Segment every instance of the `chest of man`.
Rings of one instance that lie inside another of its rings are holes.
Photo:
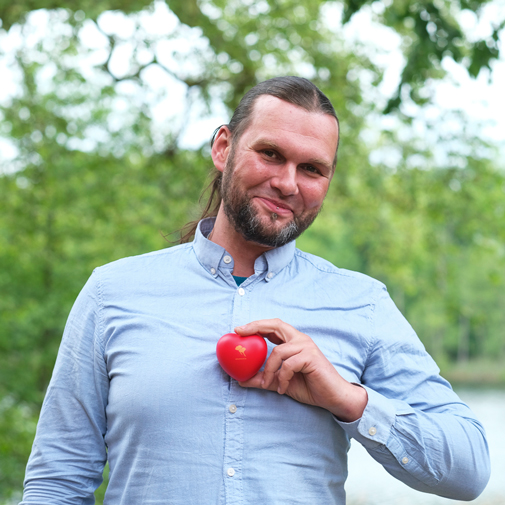
[[[183,289],[168,285],[152,285],[138,296],[115,297],[114,303],[104,307],[105,359],[110,382],[106,434],[111,472],[108,496],[112,503],[135,503],[120,497],[133,496],[143,503],[179,503],[180,492],[186,488],[186,503],[256,503],[259,498],[268,503],[343,503],[348,439],[328,411],[302,404],[273,392],[242,388],[223,371],[217,361],[215,350],[218,339],[236,326],[253,320],[279,317],[312,337],[325,354],[347,380],[359,381],[366,352],[359,329],[365,331],[369,308],[349,300],[339,305],[337,298],[315,286],[312,293],[295,282],[276,284],[259,280],[245,282],[239,287],[218,278],[211,282],[199,282],[191,287],[191,275]],[[274,345],[268,342],[269,354]],[[131,479],[124,480],[125,470]],[[158,502],[156,496],[165,497]]]

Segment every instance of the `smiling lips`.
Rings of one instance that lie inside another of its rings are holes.
[[[293,215],[291,208],[286,205],[267,198],[261,197],[256,198],[261,201],[268,209],[269,211],[274,212],[280,216],[286,216]]]

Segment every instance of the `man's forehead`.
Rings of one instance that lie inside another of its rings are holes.
[[[335,123],[337,135],[339,135],[338,122],[335,117],[320,110],[309,110],[296,104],[286,101],[271,95],[260,95],[254,102],[252,107],[251,118],[246,130],[251,127],[259,123],[267,122],[268,125],[277,124],[282,125],[289,117],[291,112],[296,111],[300,111],[305,114],[308,114],[322,122],[327,121],[330,117]]]
[[[247,135],[250,141],[256,143],[261,139],[265,139],[277,130],[293,130],[293,134],[300,134],[301,130],[305,129],[304,136],[317,138],[326,144],[332,146],[332,156],[331,165],[334,169],[336,158],[336,152],[338,147],[339,135],[338,122],[335,117],[320,110],[310,111],[305,108],[270,95],[261,95],[254,103],[250,121],[243,133],[249,132],[253,137]]]
[[[252,112],[251,117],[253,121],[257,119],[261,114],[265,114],[277,113],[288,110],[291,108],[297,108],[308,113],[307,109],[287,101],[274,96],[265,94],[258,97],[254,102],[252,108]]]

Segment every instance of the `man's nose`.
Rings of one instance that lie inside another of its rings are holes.
[[[276,175],[272,178],[271,183],[272,186],[278,189],[283,196],[289,196],[298,194],[299,191],[298,186],[297,175],[298,173],[296,164],[287,163],[278,168]]]

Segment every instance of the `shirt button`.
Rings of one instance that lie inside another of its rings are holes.
[[[231,263],[232,259],[230,256],[226,255],[225,255],[223,259],[223,261],[227,264]]]
[[[239,288],[238,290],[238,294],[241,296],[244,296],[245,292],[243,288]]]
[[[409,461],[408,457],[404,457],[403,459],[402,457],[402,463],[406,465]]]
[[[377,432],[376,428],[375,427],[371,427],[369,430],[369,434],[372,436],[374,436]]]
[[[268,280],[269,279],[273,278],[274,274],[275,273],[269,272],[267,276]]]
[[[215,268],[211,268],[210,271],[212,275],[215,275],[216,271],[216,270]]]
[[[227,472],[228,476],[233,477],[235,473],[235,471],[232,467],[228,468]]]
[[[232,414],[236,412],[237,410],[237,408],[235,404],[233,404],[229,406],[229,410]]]

